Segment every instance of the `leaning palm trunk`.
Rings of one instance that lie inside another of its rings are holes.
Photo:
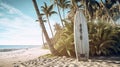
[[[42,38],[43,46],[45,47],[44,41],[44,37],[43,32],[42,30]]]
[[[59,15],[62,25],[64,28],[64,24],[61,16],[60,9],[57,2],[56,2]]]
[[[111,22],[115,25],[116,25],[115,21],[113,19],[110,15],[109,10],[107,9],[102,1],[102,0],[101,1],[101,3],[103,7],[103,10],[104,8],[106,12],[108,17],[110,18]]]
[[[63,7],[63,19],[65,19],[65,11]]]
[[[119,13],[120,11],[120,1],[117,0],[119,7],[118,5],[119,9]]]
[[[52,38],[54,36],[53,33],[50,22],[48,16],[47,18],[50,29],[50,30],[52,34]]]
[[[33,4],[37,14],[39,22],[40,22],[40,25],[44,34],[44,35],[49,46],[49,48],[52,54],[54,55],[58,55],[57,49],[56,51],[52,44],[48,35],[46,29],[42,20],[42,18],[40,14],[40,12],[38,8],[36,0],[32,0]]]

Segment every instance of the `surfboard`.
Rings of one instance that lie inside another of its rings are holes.
[[[85,17],[82,11],[83,10],[77,10],[74,18],[74,41],[75,45],[76,59],[77,57],[78,61],[83,60],[87,60],[89,57],[89,42],[88,33],[87,22]]]

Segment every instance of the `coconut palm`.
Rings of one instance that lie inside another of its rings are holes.
[[[84,9],[84,13],[87,18],[87,19],[91,21],[92,19],[97,18],[93,16],[98,13],[96,13],[97,11],[100,7],[99,3],[95,0],[71,0],[71,7],[70,14],[67,16],[71,16],[70,18],[71,20],[71,17],[74,17],[75,13],[77,8],[84,8],[83,11]],[[77,3],[80,2],[80,5]],[[73,20],[74,19],[72,19],[72,20]]]
[[[57,32],[61,30],[62,29],[60,25],[61,24],[55,23],[54,28],[55,31]]]
[[[63,15],[64,20],[65,18],[65,9],[69,7],[70,5],[70,3],[69,5],[70,1],[64,0],[58,0],[58,4],[61,9],[62,7]]]
[[[45,48],[44,36],[42,31],[42,46],[43,44]]]
[[[43,30],[42,32],[42,44],[45,48],[44,36]],[[47,21],[43,18],[42,20],[44,24],[46,22]],[[39,22],[39,20],[36,20],[36,22]],[[39,14],[42,16],[43,16],[43,14]]]
[[[88,18],[89,21],[93,21],[91,20],[94,19],[94,17],[95,19],[94,14],[96,14],[96,12],[100,7],[99,3],[95,0],[82,0],[82,4],[83,4],[85,9],[85,13]]]
[[[51,42],[45,27],[43,22],[42,17],[40,14],[40,12],[38,8],[36,0],[32,0],[36,13],[38,17],[38,19],[40,23],[40,25],[45,36],[47,42],[49,46],[49,48],[52,54],[55,55],[59,55],[58,51],[55,49]]]
[[[57,6],[58,13],[61,21],[62,26],[64,27],[64,23],[61,15],[59,6],[58,5],[58,0],[53,0],[55,5]]]
[[[60,24],[56,23],[54,26],[55,35],[53,39],[54,39],[54,43],[56,43],[60,37],[60,33],[62,30],[62,26],[61,28]]]
[[[68,17],[67,18],[73,22],[74,22],[74,18],[76,11],[78,8],[78,4],[76,4],[80,1],[78,0],[70,0],[71,2],[69,6],[70,10],[69,12],[68,10]]]
[[[44,16],[45,14],[48,21],[48,22],[52,35],[53,38],[53,33],[50,22],[49,18],[51,15],[56,13],[57,12],[53,11],[53,5],[47,6],[47,5],[44,1],[44,6],[41,6],[43,13],[44,11]]]

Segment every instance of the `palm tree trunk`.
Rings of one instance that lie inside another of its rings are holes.
[[[58,52],[53,46],[47,33],[46,29],[42,20],[42,18],[40,14],[40,12],[38,8],[36,0],[32,0],[35,10],[37,14],[40,25],[45,36],[47,42],[49,46],[49,48],[52,54],[55,55],[60,54]]]
[[[45,48],[44,40],[44,37],[43,32],[42,30],[42,41]]]
[[[52,36],[53,38],[53,33],[50,22],[48,16],[47,18],[50,29]]]
[[[60,19],[63,27],[64,27],[64,23],[63,23],[61,15],[59,5],[58,7],[58,2],[56,2],[57,7]]]
[[[84,4],[84,1],[82,1],[82,2],[85,7],[85,16],[87,16],[87,11],[86,2],[86,0]]]
[[[118,0],[117,0],[119,7],[118,5],[119,9],[119,13],[120,11],[120,1]]]
[[[63,7],[63,17],[65,20],[65,12]]]
[[[105,6],[102,0],[101,1],[101,3],[107,14],[107,15],[110,19],[113,24],[116,25],[115,21],[113,19],[110,15],[109,11]]]
[[[85,16],[87,17],[88,15],[88,22],[91,22],[91,18],[90,14],[88,10],[88,6],[87,3],[88,5],[88,0],[82,0],[82,3],[85,7]]]

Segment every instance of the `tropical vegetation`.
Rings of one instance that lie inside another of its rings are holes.
[[[49,6],[47,6],[47,3],[44,3],[44,6],[41,7],[42,10],[44,14],[45,14],[49,24],[50,24],[49,19],[50,16],[55,13],[58,14],[61,21],[62,26],[58,23],[57,23],[54,25],[55,35],[54,34],[52,38],[49,38],[49,37],[46,30],[45,26],[43,22],[42,16],[39,10],[36,10],[38,17],[39,20],[41,25],[42,30],[44,34],[50,50],[54,55],[60,55],[71,56],[69,57],[75,56],[74,39],[74,28],[73,30],[74,22],[74,17],[77,9],[82,9],[87,20],[89,36],[90,54],[90,56],[101,56],[120,55],[120,25],[116,23],[116,19],[117,21],[119,17],[120,19],[120,1],[118,0],[82,0],[51,0],[54,2]],[[53,9],[53,6],[57,8],[58,9],[57,11]],[[35,5],[35,10],[39,8],[36,8],[37,5]],[[33,0],[33,2],[34,4],[36,0]],[[68,11],[66,15],[66,13],[65,10]],[[61,12],[62,10],[63,14],[61,14]],[[61,10],[59,9],[63,9]],[[55,4],[57,5],[54,5]]]

